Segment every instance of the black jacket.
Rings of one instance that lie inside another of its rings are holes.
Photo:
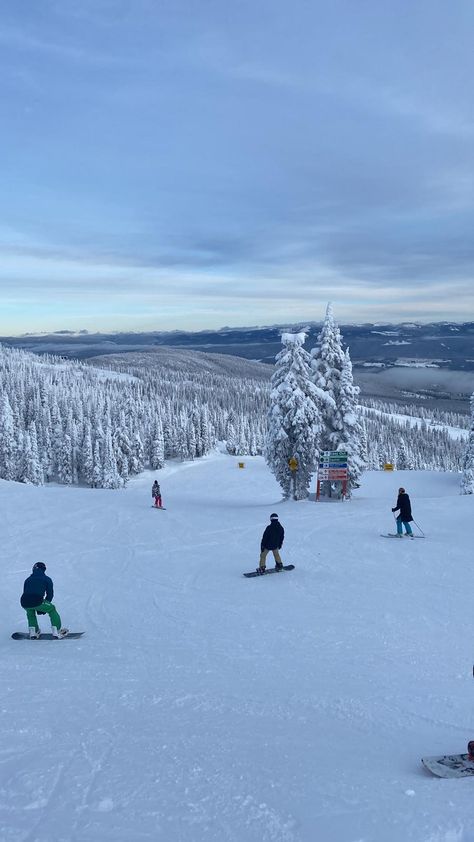
[[[405,492],[398,495],[396,506],[392,508],[392,512],[399,510],[401,510],[397,518],[404,522],[409,522],[413,521],[413,520],[409,495]]]
[[[45,574],[43,570],[34,570],[32,574],[25,580],[24,585],[23,593],[21,597],[20,602],[23,608],[33,608],[40,605],[45,600],[51,602],[54,594],[53,587],[53,583],[50,577]]]
[[[261,544],[261,552],[265,549],[271,550],[276,549],[280,549],[282,546],[284,538],[284,530],[279,521],[273,520],[266,528],[263,534]]]

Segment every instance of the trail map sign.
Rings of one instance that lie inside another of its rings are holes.
[[[320,453],[317,481],[316,500],[320,500],[320,484],[324,481],[342,481],[342,500],[345,497],[347,488],[348,469],[347,464],[347,452],[343,451],[324,451]]]

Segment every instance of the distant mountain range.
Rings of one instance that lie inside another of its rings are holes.
[[[345,348],[349,346],[356,381],[361,385],[363,394],[411,399],[441,398],[449,400],[454,396],[464,398],[474,391],[474,323],[435,322],[430,324],[406,323],[390,323],[340,324]],[[94,333],[61,331],[49,334],[28,334],[18,337],[0,337],[0,342],[11,347],[22,348],[38,354],[51,353],[65,357],[82,359],[115,354],[148,353],[162,347],[229,355],[272,365],[281,345],[280,336],[283,331],[306,331],[308,335],[305,347],[308,351],[315,345],[321,323],[309,322],[283,326],[277,325],[258,327],[229,328],[201,331]]]
[[[309,350],[314,346],[321,323],[310,322],[285,326],[279,325],[259,327],[225,328],[197,332],[181,331],[99,333],[60,331],[48,334],[27,334],[17,337],[0,337],[0,342],[12,347],[23,348],[40,354],[52,353],[67,357],[83,358],[105,354],[150,350],[158,346],[192,349],[233,355],[272,364],[275,356],[281,348],[280,336],[283,331],[307,330],[308,337],[305,347]],[[460,371],[474,371],[474,322],[457,323],[441,322],[426,324],[408,323],[394,324],[388,323],[349,324],[340,326],[345,345],[349,345],[353,366],[391,366],[399,364],[425,366],[429,365]]]

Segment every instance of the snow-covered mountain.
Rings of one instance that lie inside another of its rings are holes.
[[[40,353],[53,353],[73,357],[89,357],[94,355],[138,351],[146,352],[161,346],[228,354],[258,360],[272,364],[280,348],[280,337],[283,331],[299,332],[304,329],[308,334],[307,349],[312,350],[322,323],[312,321],[293,324],[244,327],[227,327],[217,330],[186,331],[182,330],[168,331],[99,333],[63,331],[46,334],[31,334],[15,337],[1,337],[0,342]],[[455,323],[443,322],[420,324],[411,322],[395,324],[387,323],[340,324],[345,343],[350,346],[352,363],[356,366],[375,362],[390,367],[399,360],[411,362],[415,366],[421,362],[453,370],[474,371],[474,322]]]
[[[474,572],[471,555],[474,497],[459,495],[459,475],[424,472],[368,473],[350,503],[281,502],[279,489],[260,457],[246,458],[243,470],[232,457],[217,453],[194,462],[171,462],[159,474],[166,512],[151,509],[151,472],[138,475],[121,491],[52,486],[36,487],[1,481],[3,594],[1,712],[1,842],[156,842],[468,842],[472,837],[472,779],[440,781],[428,775],[419,764],[423,755],[462,751],[474,735],[471,615]],[[36,560],[44,560],[55,583],[55,601],[67,626],[87,633],[79,642],[13,642],[9,633],[27,626],[18,601],[24,580]],[[247,581],[241,574],[257,565],[261,533],[275,510],[286,530],[282,559],[296,565],[294,572]],[[400,483],[410,492],[415,519],[428,537],[418,540],[381,538],[379,533],[393,530],[392,508]]]
[[[408,322],[399,324],[384,323],[342,324],[341,329],[345,347],[349,347],[356,381],[365,396],[374,396],[386,399],[407,398],[412,401],[433,400],[444,409],[453,408],[452,402],[458,399],[462,401],[474,391],[474,322],[457,323],[441,322],[422,324]],[[158,348],[179,349],[239,357],[272,365],[281,347],[281,335],[284,330],[308,332],[306,347],[311,352],[321,326],[321,322],[306,322],[296,324],[246,327],[194,332],[182,331],[125,332],[112,334],[63,331],[47,334],[0,338],[5,345],[29,350],[39,354],[52,353],[71,358],[86,358],[113,354],[152,353]]]

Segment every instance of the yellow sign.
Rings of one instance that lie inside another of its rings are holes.
[[[393,463],[385,463],[383,467],[384,470],[387,471],[392,471],[394,470],[394,466]]]
[[[298,461],[295,457],[291,457],[288,461],[288,464],[291,471],[296,471],[298,468]]]

